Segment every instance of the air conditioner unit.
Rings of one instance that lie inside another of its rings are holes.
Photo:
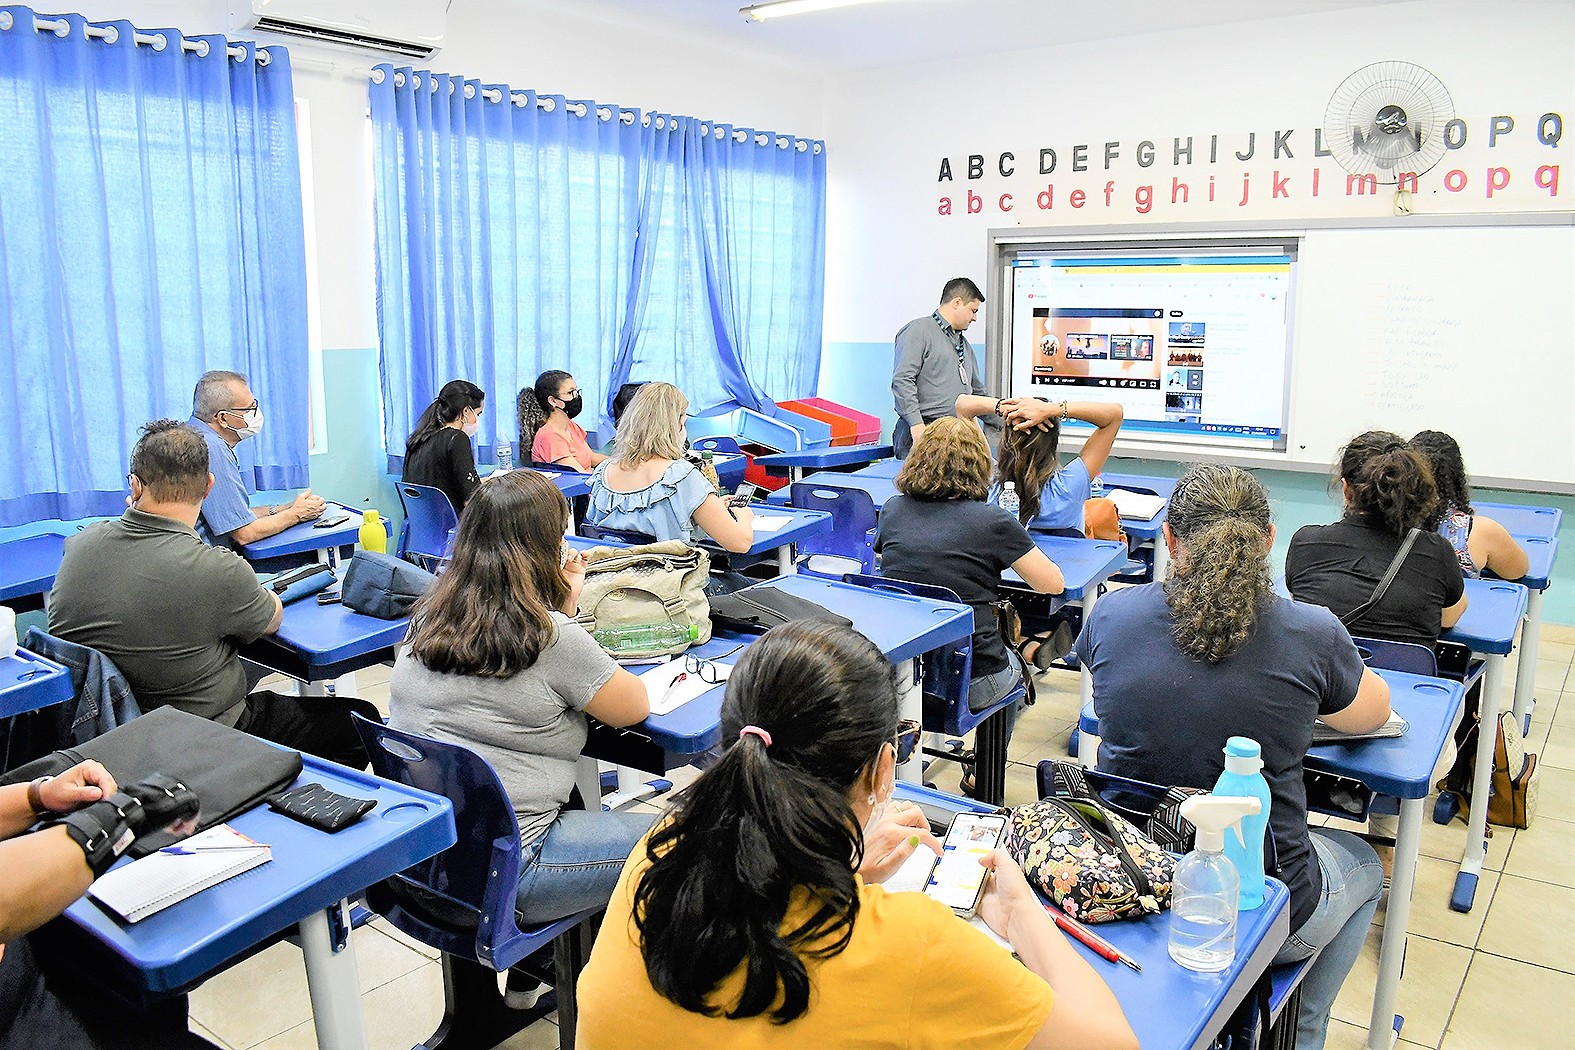
[[[396,54],[422,60],[432,57],[443,44],[449,0],[230,0],[230,25],[232,32],[272,34],[338,46]]]

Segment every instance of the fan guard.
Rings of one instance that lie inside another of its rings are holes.
[[[1402,173],[1423,173],[1438,163],[1445,151],[1443,126],[1455,116],[1452,97],[1437,76],[1418,64],[1397,60],[1387,60],[1367,65],[1348,76],[1337,88],[1328,102],[1322,128],[1324,141],[1341,167],[1355,175],[1375,175],[1380,183],[1395,184]]]

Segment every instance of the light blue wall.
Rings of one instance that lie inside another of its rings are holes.
[[[880,416],[888,436],[895,421],[890,388],[893,349],[891,343],[828,343],[822,356],[819,396]],[[1278,532],[1272,559],[1279,572],[1290,539],[1303,524],[1332,522],[1339,514],[1339,502],[1329,494],[1327,476],[1300,472],[1260,469],[1256,472],[1271,492]],[[1548,494],[1482,489],[1474,491],[1475,498],[1488,502],[1519,503],[1558,507],[1565,513],[1560,535],[1561,557],[1556,561],[1554,577],[1544,600],[1544,620],[1552,623],[1575,624],[1575,498]],[[1181,473],[1179,462],[1118,457],[1111,460],[1110,471],[1175,477]]]

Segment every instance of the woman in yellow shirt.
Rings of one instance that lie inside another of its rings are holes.
[[[945,906],[920,893],[888,893],[879,886],[921,842],[907,826],[880,814],[894,787],[898,691],[892,664],[858,633],[822,623],[797,621],[774,629],[747,650],[728,681],[722,712],[723,740],[733,741],[718,761],[674,799],[671,810],[627,861],[579,988],[579,1046],[592,1049],[619,1047],[843,1047],[1136,1048],[1136,1041],[1111,991],[1057,930],[1004,849],[994,852],[980,916],[1012,945],[1021,963]],[[905,823],[922,827],[922,814],[912,808]]]

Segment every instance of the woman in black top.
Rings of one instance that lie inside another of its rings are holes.
[[[471,440],[476,435],[486,396],[481,389],[465,380],[454,380],[444,385],[439,395],[423,413],[408,440],[405,453],[403,483],[436,487],[447,495],[457,515],[461,512],[479,483]]]
[[[1374,431],[1358,435],[1342,451],[1338,466],[1345,499],[1345,517],[1331,525],[1305,525],[1292,538],[1286,558],[1286,584],[1295,599],[1325,606],[1342,619],[1369,602],[1411,528],[1420,530],[1414,545],[1379,602],[1346,625],[1354,635],[1435,646],[1442,630],[1456,623],[1466,608],[1462,577],[1454,549],[1433,527],[1438,494],[1427,461],[1396,434]]]

